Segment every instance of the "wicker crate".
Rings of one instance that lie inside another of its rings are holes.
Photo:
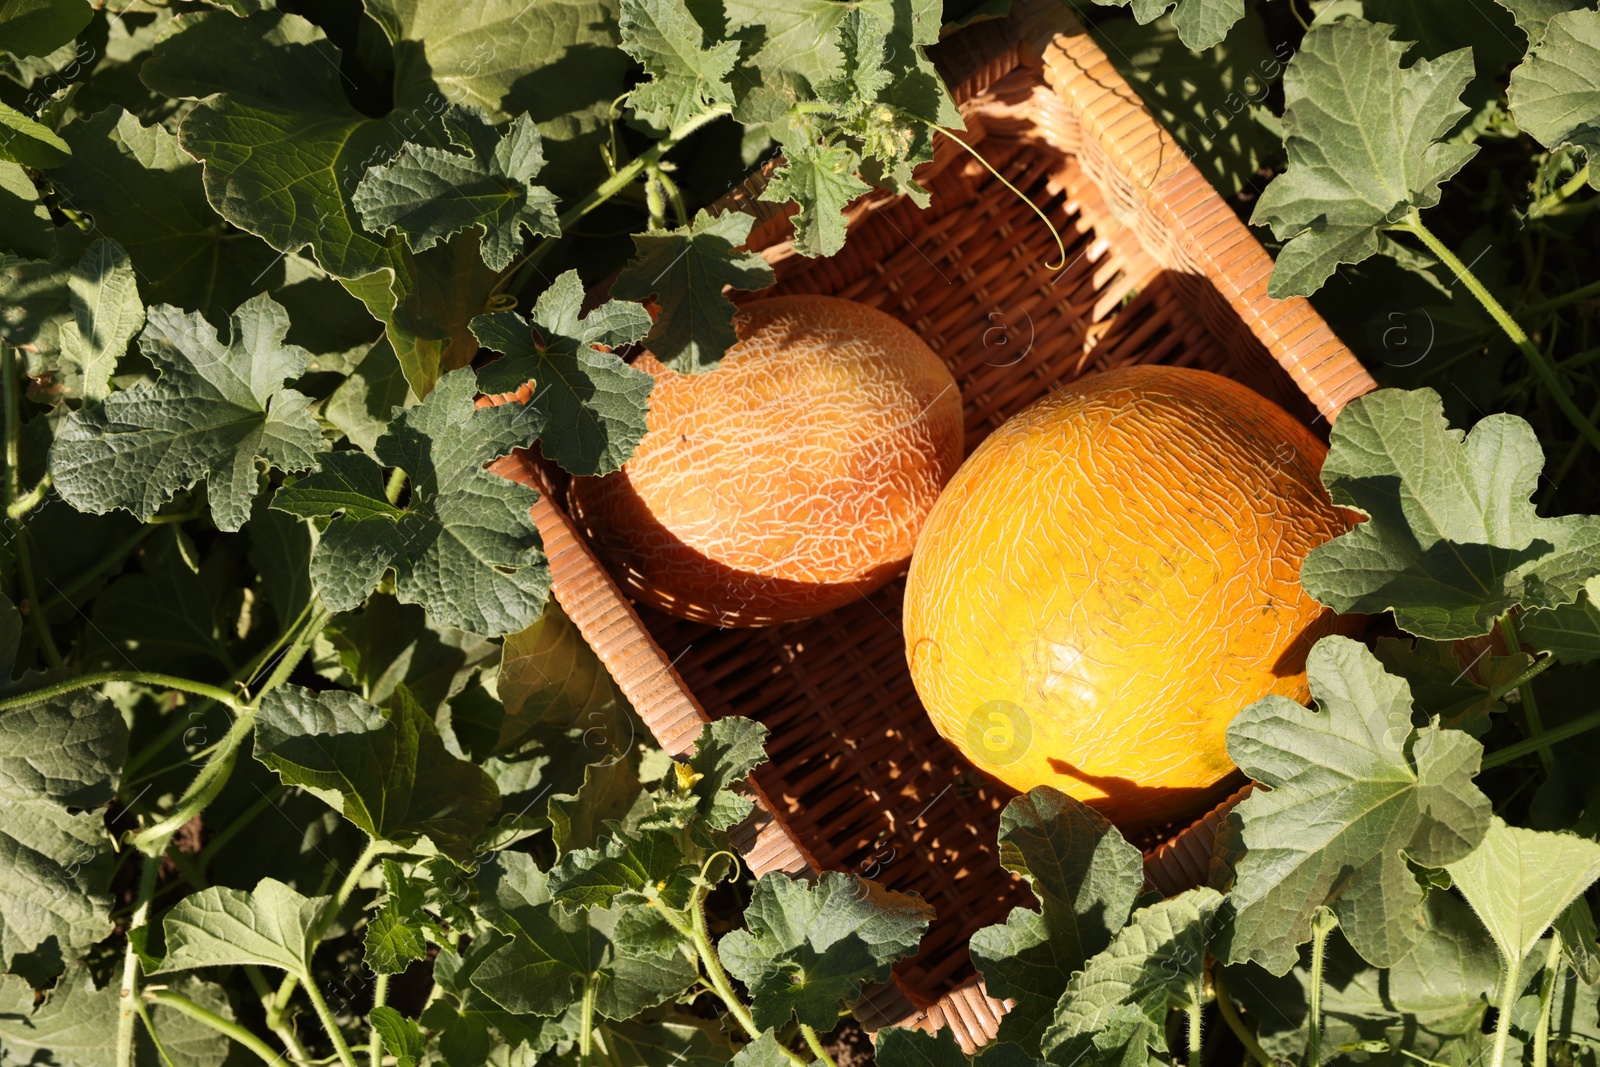
[[[1014,0],[1011,18],[974,25],[941,41],[933,52],[967,123],[966,139],[1049,215],[1068,242],[1066,267],[1051,273],[1056,246],[1036,217],[972,158],[944,141],[918,176],[933,194],[927,211],[894,197],[869,198],[853,207],[845,251],[829,260],[809,260],[792,252],[787,214],[741,188],[722,205],[757,216],[749,245],[773,263],[778,283],[761,294],[831,293],[877,306],[913,327],[947,361],[963,392],[968,452],[1011,415],[1048,391],[1085,373],[1146,361],[1200,367],[1240,379],[1316,427],[1375,384],[1305,300],[1266,297],[1271,260],[1059,0]],[[628,602],[562,509],[560,477],[522,458],[501,468],[546,490],[535,510],[553,572],[555,594],[660,742],[672,753],[684,753],[709,718],[745,714],[768,725],[771,762],[752,777],[759,808],[735,839],[753,873],[851,870],[923,896],[939,913],[918,955],[897,968],[893,984],[870,991],[856,1011],[867,1026],[950,1027],[969,1051],[991,1038],[1007,1005],[987,997],[966,953],[971,932],[1035,902],[1020,881],[998,867],[997,816],[1013,792],[978,774],[934,732],[913,691],[898,625],[903,579],[845,609],[809,622],[757,630],[724,630],[674,620]],[[1204,880],[1215,827],[1237,792],[1192,825],[1145,837],[1149,884],[1170,895]]]

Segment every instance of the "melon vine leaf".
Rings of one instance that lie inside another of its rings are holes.
[[[1230,901],[1236,913],[1226,947],[1218,953],[1233,963],[1252,959],[1279,975],[1295,964],[1295,947],[1311,937],[1311,917],[1322,904],[1331,907],[1354,948],[1374,966],[1390,967],[1412,949],[1421,933],[1423,893],[1406,860],[1437,868],[1461,859],[1480,843],[1489,827],[1490,803],[1473,782],[1483,747],[1467,734],[1433,725],[1413,728],[1412,703],[1405,681],[1384,672],[1378,660],[1359,643],[1337,636],[1319,640],[1309,655],[1307,669],[1316,712],[1278,695],[1261,699],[1242,710],[1228,727],[1228,750],[1236,765],[1270,790],[1256,792],[1235,808],[1226,821],[1234,878]]]
[[[53,1067],[108,1067],[115,1063],[119,984],[114,981],[98,986],[89,966],[76,964],[67,969],[36,1008],[34,990],[15,974],[0,975],[0,1046],[17,1062]],[[159,1002],[147,1010],[173,1067],[205,1067],[225,1061],[230,1051],[229,1037]],[[227,993],[218,985],[189,975],[169,983],[171,989],[224,1021],[235,1021]],[[135,1031],[135,1062],[141,1066],[162,1062],[144,1029]]]
[[[424,1057],[426,1044],[424,1036],[416,1021],[403,1016],[394,1008],[387,1006],[377,1006],[368,1014],[372,1024],[382,1041],[385,1051],[396,1058],[396,1067],[416,1067]]]
[[[793,220],[795,227],[795,248],[803,254],[812,257],[835,255],[843,246],[846,233],[845,208],[856,198],[870,191],[870,186],[855,174],[857,156],[845,146],[806,143],[786,148],[784,165],[775,172],[760,197],[763,201],[778,203],[793,201],[801,205]]]
[[[838,1003],[854,1001],[863,983],[887,981],[892,962],[914,952],[934,910],[916,895],[891,892],[870,881],[837,872],[828,872],[813,886],[777,871],[758,880],[745,915],[747,929],[730,931],[718,942],[718,952],[730,973],[744,982],[752,996],[751,1014],[758,1028],[764,1030],[783,1025],[792,1017],[814,1028],[832,1028],[838,1017]]]
[[[0,898],[0,963],[41,983],[60,965],[54,961],[73,959],[111,931],[109,886],[116,854],[99,809],[113,796],[128,746],[128,730],[118,709],[102,694],[81,691],[0,712],[0,880],[6,887]],[[14,635],[21,627],[14,608],[0,597],[0,616],[16,622],[5,629]],[[14,636],[5,641],[4,658],[10,662],[16,649]],[[9,662],[1,685],[10,685]]]
[[[1414,644],[1409,638],[1378,638],[1374,652],[1387,672],[1406,681],[1412,697],[1415,724],[1424,725],[1435,716],[1444,728],[1463,730],[1474,736],[1482,736],[1490,727],[1492,714],[1506,711],[1505,705],[1492,697],[1489,689],[1473,681],[1458,660],[1450,643],[1419,640]]]
[[[502,852],[495,865],[486,865],[480,874],[481,912],[490,925],[512,937],[485,959],[472,976],[473,985],[509,1012],[555,1017],[581,998],[585,983],[595,983],[595,1011],[603,1018],[621,1019],[673,997],[695,981],[696,970],[678,951],[660,952],[631,943],[626,934],[627,910],[590,908],[568,911],[551,899],[547,877],[525,853]]]
[[[173,907],[163,920],[167,952],[157,973],[169,973],[200,967],[252,964],[277,968],[307,980],[313,947],[309,931],[330,897],[306,897],[278,880],[266,877],[251,892],[219,886],[193,893]]]
[[[625,711],[625,699],[606,668],[558,603],[552,601],[540,618],[518,632],[505,636],[496,688],[505,712],[489,750],[501,755],[518,749],[540,729],[582,730],[593,758],[618,758],[631,751],[636,739]]]
[[[772,1030],[766,1030],[739,1051],[728,1061],[729,1067],[791,1067],[793,1061],[784,1047],[776,1038]],[[875,1048],[875,1062],[881,1062],[881,1051]]]
[[[145,307],[139,295],[135,273],[126,252],[114,241],[103,237],[90,245],[66,279],[75,320],[62,324],[59,335],[60,370],[52,384],[64,394],[92,401],[102,401],[111,391],[111,377],[121,356],[145,322]]]
[[[1522,641],[1538,650],[1550,652],[1565,663],[1580,664],[1591,662],[1600,657],[1600,574],[1587,579],[1583,592],[1575,602],[1550,609],[1530,611],[1518,618],[1518,634]]]
[[[47,260],[54,258],[58,252],[55,226],[34,182],[22,167],[8,161],[0,161],[0,229],[5,233],[8,250],[17,255]]]
[[[740,43],[731,39],[704,46],[705,32],[682,0],[622,0],[619,24],[622,49],[641,63],[650,79],[629,92],[629,101],[637,118],[660,131],[673,129],[714,105],[732,105],[735,95],[728,79],[739,59]]]
[[[35,169],[54,168],[70,159],[70,148],[54,130],[5,103],[0,101],[0,160]]]
[[[1507,964],[1519,964],[1573,901],[1600,877],[1600,844],[1578,836],[1511,826],[1496,815],[1480,845],[1468,855],[1446,865],[1455,884],[1480,918]]]
[[[329,397],[323,407],[323,417],[343,434],[348,441],[362,450],[370,453],[389,424],[395,409],[415,404],[417,399],[407,380],[392,343],[388,337],[381,337]]]
[[[452,146],[447,149],[407,142],[394,160],[368,169],[350,200],[368,230],[380,234],[391,227],[403,233],[413,251],[427,250],[445,238],[475,225],[481,230],[480,251],[487,266],[496,271],[506,270],[522,246],[522,230],[537,236],[557,236],[560,232],[553,194],[532,182],[545,164],[540,136],[530,115],[520,115],[498,134],[481,111],[453,106],[439,118]]]
[[[569,851],[549,873],[549,891],[554,899],[566,905],[607,908],[617,904],[657,906],[650,902],[658,896],[666,906],[681,910],[687,906],[695,869],[686,866],[687,859],[674,836],[666,830],[656,830],[637,835],[617,832],[607,837],[600,847]]]
[[[1557,14],[1582,8],[1586,0],[1495,0],[1510,12],[1518,28],[1525,32],[1530,49],[1540,43],[1550,18]]]
[[[1286,241],[1270,277],[1269,295],[1280,298],[1316,291],[1341,263],[1359,263],[1384,248],[1384,229],[1403,220],[1409,212],[1437,205],[1441,186],[1477,152],[1477,146],[1442,140],[1468,108],[1458,99],[1475,72],[1470,48],[1400,67],[1409,44],[1390,40],[1393,26],[1348,19],[1311,28],[1284,74],[1285,108],[1283,120],[1289,169],[1272,180],[1256,204],[1251,223],[1269,226],[1276,237]]]
[[[471,328],[481,345],[504,355],[478,371],[479,388],[489,394],[512,393],[531,380],[534,391],[529,405],[544,417],[541,451],[573,474],[602,475],[619,469],[633,453],[647,429],[648,398],[654,383],[650,375],[630,367],[609,350],[639,340],[651,326],[643,305],[612,299],[586,315],[579,314],[584,290],[576,270],[564,272],[539,297],[532,311],[533,322],[545,344],[535,343],[526,322],[512,312],[497,312],[473,318]]]
[[[207,200],[202,165],[180,147],[178,137],[158,122],[144,127],[138,118],[119,107],[112,107],[66,125],[62,135],[73,148],[73,158],[51,175],[67,208],[93,217],[96,231],[116,241],[128,252],[137,275],[141,296],[149,303],[168,303],[201,311],[216,323],[263,288],[276,288],[285,278],[284,257],[256,236],[235,231],[218,240],[225,222]]]
[[[725,0],[724,6],[730,38],[753,32],[759,35],[760,46],[748,59],[748,64],[760,72],[763,81],[783,83],[788,78],[799,77],[803,86],[810,88],[839,76],[843,68],[843,58],[838,41],[838,26],[851,8],[824,0],[782,0],[778,4],[767,0]]]
[[[283,341],[290,324],[285,310],[263,293],[240,306],[231,317],[231,339],[225,345],[203,316],[163,304],[149,309],[139,348],[158,369],[159,378],[109,395],[103,403],[71,413],[62,421],[49,457],[57,491],[76,509],[99,514],[121,507],[145,522],[176,492],[206,480],[212,517],[222,531],[237,531],[246,521],[261,480],[258,461],[288,472],[311,467],[322,444],[321,432],[308,409],[309,398],[283,384],[303,372],[311,354]]]
[[[1203,885],[1134,912],[1129,925],[1116,934],[1106,949],[1087,961],[1067,984],[1041,1046],[1052,1062],[1067,1062],[1075,1057],[1072,1050],[1091,1044],[1103,1054],[1132,1045],[1165,1049],[1165,1021],[1170,1010],[1203,1004],[1204,965],[1211,934],[1218,925],[1223,896],[1215,890]]]
[[[477,385],[470,368],[448,372],[422,404],[399,413],[376,444],[373,453],[341,452],[323,454],[319,470],[277,490],[271,506],[304,517],[331,517],[312,555],[313,580],[325,604],[335,612],[353,609],[372,592],[387,569],[394,568],[397,599],[424,607],[430,622],[490,636],[522,630],[540,614],[549,588],[549,576],[537,530],[528,512],[537,495],[532,490],[484,470],[484,464],[535,438],[543,421],[532,406],[510,403],[473,412]],[[412,489],[405,507],[397,507],[387,499],[380,463],[405,471]]]
[[[632,763],[627,759],[614,756],[584,766],[583,780],[575,792],[551,794],[547,809],[551,827],[551,840],[562,857],[574,849],[595,848],[613,831],[607,823],[624,820],[639,799],[642,787]],[[594,726],[585,731],[585,741]]]
[[[663,829],[679,833],[687,826],[693,841],[705,848],[725,847],[722,834],[750,814],[754,802],[730,789],[767,759],[764,744],[768,731],[764,725],[744,717],[727,717],[706,725],[695,742],[695,751],[686,763],[676,763],[671,777],[672,791],[655,793],[656,807],[653,814],[640,821],[639,830]]]
[[[433,721],[402,686],[386,708],[377,708],[345,690],[315,692],[296,686],[283,686],[268,693],[259,707],[255,730],[255,757],[280,775],[285,783],[310,789],[373,838],[408,846],[426,836],[440,852],[462,864],[471,860],[473,841],[499,810],[499,794],[493,782],[481,768],[448,752]]]
[[[1593,570],[1600,539],[1600,516],[1538,517],[1531,501],[1544,453],[1530,425],[1514,415],[1498,414],[1481,419],[1469,434],[1448,427],[1439,395],[1432,390],[1380,390],[1353,401],[1338,419],[1321,475],[1335,504],[1365,514],[1367,521],[1308,554],[1300,576],[1308,594],[1342,612],[1394,612],[1397,624],[1412,633],[1439,641],[1488,634],[1496,619],[1518,603],[1527,609],[1552,608],[1573,602]]]
[[[639,300],[655,295],[661,313],[643,340],[654,357],[683,374],[713,370],[737,339],[733,324],[735,307],[723,293],[724,287],[754,291],[771,285],[776,275],[759,253],[738,251],[748,238],[754,217],[731,211],[715,217],[702,209],[688,226],[668,231],[634,235],[636,255],[611,286],[614,295]]]
[[[379,908],[369,921],[363,936],[364,960],[376,973],[391,975],[403,972],[411,962],[426,958],[428,934],[443,942],[438,925],[424,910],[426,890],[423,884],[410,878],[396,861],[386,858],[383,862],[385,891]]]
[[[1130,7],[1136,21],[1141,25],[1146,25],[1171,10],[1171,20],[1182,42],[1187,48],[1199,51],[1207,50],[1222,42],[1232,27],[1246,15],[1244,0],[1094,0],[1101,5]]]
[[[90,21],[95,9],[83,0],[25,0],[7,5],[7,10],[0,14],[0,50],[19,56],[45,56],[76,37]]]
[[[1546,20],[1541,36],[1529,39],[1535,43],[1521,64],[1511,72],[1507,98],[1518,127],[1553,152],[1567,144],[1583,150],[1589,162],[1588,185],[1600,190],[1600,10],[1573,10],[1554,14]]]
[[[1011,801],[1002,812],[999,833],[1000,865],[1025,879],[1040,904],[1040,911],[1014,908],[1004,924],[983,928],[971,936],[971,954],[991,996],[1016,1002],[1001,1022],[999,1037],[1037,1054],[1042,1034],[1051,1022],[1056,1002],[1072,974],[1103,949],[1126,922],[1143,884],[1143,857],[1101,814],[1053,788],[1040,786]]]

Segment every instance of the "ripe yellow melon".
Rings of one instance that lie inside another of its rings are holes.
[[[1120,824],[1135,827],[1195,813],[1232,769],[1225,747],[1225,727],[1239,709],[1270,692],[1306,701],[1305,656],[1316,639],[1343,626],[1302,591],[1297,574],[1308,551],[1347,529],[1347,520],[1329,502],[1318,475],[1326,447],[1289,414],[1237,382],[1206,372],[1171,367],[1133,367],[1089,377],[1039,401],[1000,427],[962,464],[929,517],[910,567],[903,615],[907,653],[916,690],[938,730],[978,767],[1019,790],[1049,784],[1093,805]]]
[[[646,354],[634,364],[654,376],[646,436],[624,469],[604,478],[574,478],[569,497],[571,513],[614,575],[638,599],[679,616],[726,626],[753,626],[807,618],[844,605],[876,589],[903,568],[940,490],[961,462],[963,429],[960,392],[945,365],[912,330],[883,312],[851,301],[821,296],[789,296],[750,302],[735,317],[739,341],[712,373],[678,374]]]

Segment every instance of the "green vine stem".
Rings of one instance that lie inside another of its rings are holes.
[[[303,976],[305,991],[334,1046],[336,1055],[343,1067],[358,1067],[351,1050],[328,1005],[308,973]]]
[[[1539,1018],[1534,1033],[1532,1067],[1547,1067],[1549,1032],[1555,983],[1560,976],[1562,965],[1561,955],[1562,937],[1559,931],[1551,929],[1551,942],[1541,980],[1539,995]]]
[[[176,1067],[164,1044],[157,1033],[155,1026],[150,1014],[145,1006],[143,997],[134,997],[134,1003],[138,1017],[157,1052],[158,1057],[166,1067]]]
[[[215,700],[236,709],[241,707],[235,694],[215,686],[165,674],[128,670],[117,670],[91,673],[0,699],[0,711],[36,703],[81,689],[113,682],[129,682],[185,692]]]
[[[329,927],[352,895],[362,877],[376,860],[396,850],[396,846],[384,841],[373,839],[348,871],[339,888],[315,919],[307,931],[308,952],[314,953]],[[303,977],[289,971],[280,985],[275,998],[276,1009],[281,1012]],[[307,995],[320,1000],[311,983],[306,981]]]
[[[1534,219],[1557,213],[1563,202],[1580,191],[1587,184],[1590,171],[1590,163],[1586,162],[1577,172],[1561,186],[1535,201],[1528,209],[1526,218]]]
[[[253,729],[254,709],[250,708],[235,720],[224,740],[208,762],[204,765],[167,816],[156,823],[130,836],[128,842],[148,855],[160,856],[173,835],[202,811],[219,794],[231,775],[240,748]]]
[[[310,1056],[291,1026],[283,1019],[283,1007],[278,1003],[265,975],[258,965],[251,964],[244,967],[247,979],[261,1002],[267,1026],[282,1042],[291,1059],[298,1063],[306,1063]]]
[[[1203,1002],[1202,982],[1197,980],[1190,983],[1190,1000],[1186,1006],[1188,1038],[1187,1047],[1188,1056],[1186,1062],[1189,1067],[1200,1067],[1202,1046]]]
[[[580,1013],[579,1051],[580,1067],[589,1067],[592,1061],[595,1001],[598,986],[591,974],[585,978]]]
[[[564,234],[583,217],[627,187],[643,172],[654,165],[668,152],[692,134],[714,121],[732,113],[729,106],[717,106],[687,120],[618,170],[598,187],[558,217],[559,231]],[[501,292],[517,292],[525,282],[526,278],[554,245],[554,240],[546,238],[505,271],[487,299],[492,300]]]
[[[1600,709],[1551,729],[1536,737],[1512,744],[1487,755],[1480,766],[1483,771],[1500,766],[1570,738],[1600,727]]]
[[[1544,735],[1542,720],[1530,679],[1519,678],[1517,687],[1520,697],[1520,703],[1530,741],[1541,741]],[[1511,614],[1500,617],[1499,625],[1511,656],[1522,650],[1515,623]],[[1537,752],[1547,775],[1553,767],[1553,756],[1547,744],[1541,744]],[[1552,655],[1546,659],[1555,659]]]
[[[755,1024],[752,1017],[740,998],[733,991],[730,979],[709,937],[702,902],[697,895],[691,906],[692,927],[689,933],[707,973],[707,977],[715,991],[741,1026],[752,1039],[759,1037],[762,1032]]]
[[[1226,987],[1221,965],[1213,967],[1211,978],[1217,1005],[1223,1021],[1239,1040],[1250,1056],[1261,1067],[1274,1067],[1273,1060],[1266,1053],[1255,1036],[1241,1018]]]
[[[264,1062],[275,1067],[282,1063],[283,1057],[246,1028],[213,1012],[182,995],[168,990],[147,990],[144,997],[154,1003],[178,1012],[229,1038],[253,1053]]]
[[[46,472],[32,490],[20,495],[15,496],[7,507],[7,517],[14,519],[19,519],[23,517],[40,503],[53,483],[50,473]]]
[[[17,605],[25,610],[45,658],[51,667],[60,667],[63,660],[51,634],[45,613],[41,610],[32,564],[27,530],[20,518],[28,509],[17,509],[22,497],[20,485],[20,435],[21,423],[18,372],[15,349],[0,342],[0,383],[3,400],[5,476],[0,482],[7,522],[12,526],[18,574],[25,603]]]
[[[1588,298],[1600,296],[1600,281],[1596,281],[1562,295],[1529,305],[1522,309],[1526,314],[1539,314],[1559,309]]]
[[[1519,959],[1512,958],[1506,960],[1505,970],[1502,977],[1503,985],[1501,1001],[1497,1006],[1497,1018],[1490,1067],[1504,1067],[1513,1007],[1520,991],[1521,967],[1523,962]]]
[[[1515,678],[1509,682],[1491,689],[1490,694],[1492,698],[1498,700],[1507,693],[1520,688],[1546,670],[1557,662],[1556,657],[1547,655],[1531,665]]]
[[[382,1038],[377,1028],[372,1026],[369,1044],[369,1067],[381,1067],[382,1062],[383,1044]],[[375,978],[372,1009],[386,1005],[390,975],[380,973]]]
[[[134,932],[146,925],[159,869],[159,853],[144,858],[136,906],[127,928],[127,937],[118,1002],[119,1006],[115,1047],[115,1067],[134,1067],[134,1042],[140,992],[138,987],[140,960],[134,945]]]
[[[1326,906],[1320,906],[1312,918],[1312,939],[1306,1067],[1319,1067],[1322,1037],[1322,984],[1327,941],[1337,922],[1336,916]]]
[[[820,1038],[815,1029],[801,1022],[799,1029],[807,1045],[816,1057],[818,1062],[828,1067],[839,1067],[822,1044]]]
[[[1585,415],[1562,387],[1557,373],[1545,355],[1531,340],[1500,303],[1471,271],[1422,221],[1418,212],[1413,207],[1404,221],[1389,228],[1416,236],[1440,261],[1446,265],[1474,296],[1524,355],[1560,410],[1593,447],[1600,451],[1600,431]]]

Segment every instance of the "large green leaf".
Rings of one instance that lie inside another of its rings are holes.
[[[263,879],[251,892],[216,886],[188,895],[169,911],[163,921],[167,953],[155,973],[168,973],[198,967],[249,964],[278,968],[309,981],[310,957],[315,946],[310,938],[312,925],[329,897],[306,897],[273,878]]]
[[[321,433],[307,409],[308,398],[283,384],[303,371],[310,353],[282,341],[288,327],[288,313],[263,293],[234,311],[230,341],[224,346],[211,325],[198,313],[185,314],[167,304],[150,309],[140,348],[160,371],[160,378],[111,395],[102,404],[74,412],[63,421],[51,452],[50,465],[57,491],[77,509],[97,514],[120,507],[147,521],[176,491],[206,480],[212,517],[221,530],[237,531],[249,517],[251,501],[261,487],[258,460],[287,471],[311,466],[321,445]]]
[[[1566,144],[1580,148],[1589,158],[1589,187],[1600,190],[1600,10],[1577,10],[1557,13],[1545,20],[1544,30],[1522,63],[1512,72],[1507,97],[1518,127],[1552,151]]]
[[[714,217],[702,209],[689,226],[667,231],[633,235],[636,257],[620,274],[610,290],[617,296],[642,299],[654,294],[662,311],[644,340],[653,356],[679,372],[694,373],[713,370],[737,339],[733,324],[735,308],[723,292],[724,288],[759,290],[773,283],[775,275],[759,253],[738,251],[748,237],[754,217],[733,211]]]
[[[85,0],[9,0],[0,11],[0,50],[19,56],[44,56],[76,37],[90,21],[95,9]]]
[[[276,286],[284,280],[283,258],[259,238],[231,230],[207,201],[200,164],[181,149],[177,137],[160,124],[145,125],[118,106],[69,124],[62,134],[73,150],[72,159],[52,174],[65,205],[93,218],[96,231],[118,242],[130,255],[144,300],[203,312],[215,323],[223,323],[231,310],[265,288]]]
[[[791,1017],[815,1028],[831,1029],[838,1018],[839,1003],[854,1000],[864,982],[886,982],[892,962],[914,952],[934,910],[916,895],[895,893],[855,876],[828,871],[814,887],[778,871],[763,876],[757,883],[745,913],[747,929],[730,931],[718,944],[718,952],[730,973],[744,982],[752,995],[751,1014],[759,1029],[784,1025]]]
[[[1309,31],[1283,78],[1286,104],[1283,118],[1289,167],[1264,190],[1250,221],[1270,227],[1277,238],[1288,242],[1279,254],[1268,287],[1271,296],[1309,295],[1321,286],[1340,263],[1358,263],[1383,249],[1385,228],[1404,219],[1409,212],[1438,204],[1440,186],[1476,153],[1476,146],[1441,141],[1467,109],[1458,99],[1473,74],[1473,58],[1468,48],[1400,67],[1408,44],[1389,39],[1394,27],[1347,18]]]
[[[1313,646],[1306,668],[1318,712],[1281,697],[1267,697],[1244,708],[1228,727],[1228,750],[1237,765],[1271,791],[1258,791],[1241,803],[1228,818],[1235,881],[1229,898],[1236,912],[1226,958],[1233,962],[1254,960],[1279,975],[1295,963],[1295,947],[1310,938],[1311,918],[1318,907],[1330,905],[1353,946],[1375,966],[1387,967],[1404,957],[1421,935],[1423,892],[1406,861],[1437,867],[1460,860],[1479,844],[1489,827],[1490,803],[1473,783],[1483,747],[1466,733],[1430,725],[1414,730],[1410,695],[1404,682],[1384,672],[1376,658],[1358,642],[1331,636]]]
[[[1549,651],[1566,663],[1577,664],[1588,663],[1600,657],[1600,574],[1586,579],[1583,593],[1575,602],[1550,609],[1529,612],[1518,619],[1518,632],[1521,640],[1538,650]]]
[[[255,755],[289,784],[311,788],[373,838],[408,845],[424,835],[445,855],[465,864],[472,856],[472,841],[498,810],[498,792],[491,779],[476,765],[449,754],[433,722],[403,687],[385,709],[378,708],[340,689],[318,693],[295,686],[284,686],[267,693],[258,712],[255,736]]]
[[[0,712],[0,963],[41,981],[111,932],[109,883],[116,856],[99,810],[113,795],[127,749],[128,731],[120,712],[108,699],[92,691],[81,691]],[[0,597],[0,619],[12,620],[2,657],[8,666],[0,685],[8,686],[20,620],[10,602]]]
[[[0,975],[0,1046],[17,1062],[46,1067],[117,1067],[116,1048],[119,1008],[119,984],[113,980],[98,988],[88,966],[71,967],[35,1008],[35,991],[15,975]],[[168,1059],[163,1060],[142,1025],[134,1031],[134,1063],[139,1067],[215,1067],[228,1057],[231,1043],[229,1037],[173,1008],[157,1003],[147,1009]],[[227,992],[219,985],[189,975],[168,983],[171,989],[221,1019],[235,1021]]]
[[[127,253],[113,240],[102,238],[90,245],[73,269],[67,281],[74,321],[62,324],[59,334],[59,367],[53,377],[51,392],[100,402],[111,392],[111,377],[132,339],[145,322],[145,309]]]
[[[325,453],[317,471],[277,490],[271,506],[305,517],[331,517],[312,557],[313,580],[324,603],[338,612],[357,607],[377,586],[387,569],[395,570],[395,593],[402,602],[422,605],[432,623],[494,636],[522,629],[538,616],[549,589],[549,574],[529,508],[537,497],[532,490],[486,471],[483,465],[536,437],[543,421],[532,406],[510,403],[474,412],[476,381],[469,368],[448,373],[422,404],[399,413],[369,455],[358,452]],[[381,464],[402,469],[409,478],[410,496],[404,508],[388,502]]]
[[[971,954],[990,995],[1016,1002],[1001,1022],[999,1037],[1037,1054],[1040,1038],[1052,1021],[1055,1005],[1072,974],[1103,949],[1126,922],[1144,881],[1142,855],[1099,813],[1054,788],[1041,786],[1011,801],[1002,812],[999,835],[1001,866],[1025,878],[1041,906],[1038,912],[1015,908],[1003,925],[985,927],[971,936]]]
[[[636,117],[661,130],[671,130],[715,104],[732,105],[735,92],[727,80],[739,57],[740,46],[737,41],[724,41],[705,47],[703,30],[683,0],[622,0],[619,25],[622,49],[642,64],[650,80],[634,88],[628,96]]]
[[[1480,845],[1472,853],[1447,865],[1453,880],[1483,922],[1508,965],[1521,962],[1564,910],[1600,877],[1600,844],[1578,836],[1510,826],[1496,815]]]
[[[450,140],[450,150],[407,142],[393,161],[369,168],[351,200],[367,228],[379,234],[392,227],[403,234],[411,248],[420,252],[471,226],[481,230],[480,250],[487,265],[498,272],[508,267],[522,245],[522,231],[545,236],[560,235],[553,194],[532,182],[545,163],[537,128],[528,114],[519,115],[502,134],[497,134],[480,111],[454,106],[440,118]]]
[[[1517,416],[1496,413],[1481,420],[1468,435],[1448,427],[1439,395],[1430,388],[1410,391],[1381,390],[1356,399],[1340,415],[1321,474],[1335,504],[1361,512],[1369,520],[1308,554],[1300,578],[1310,595],[1338,610],[1371,613],[1393,610],[1399,626],[1421,636],[1440,640],[1483,635],[1511,607],[1551,608],[1572,602],[1595,570],[1600,540],[1600,516],[1539,517],[1530,501],[1544,456],[1532,426]]]
[[[601,1018],[624,1019],[678,994],[694,980],[697,971],[674,949],[664,953],[633,943],[626,933],[630,918],[624,909],[581,909],[569,912],[551,899],[545,874],[524,853],[502,852],[495,863],[484,865],[479,876],[482,916],[498,930],[511,935],[511,940],[494,951],[472,976],[472,984],[509,1012],[557,1016],[581,998],[586,982],[595,985],[595,1010]]]
[[[403,972],[411,962],[426,958],[429,934],[438,937],[438,925],[423,909],[426,889],[423,884],[410,878],[396,861],[386,858],[383,862],[385,892],[378,910],[369,921],[363,936],[364,960],[376,973],[392,975]]]
[[[1218,922],[1217,912],[1224,898],[1212,888],[1199,887],[1134,912],[1130,924],[1118,933],[1105,950],[1092,958],[1069,981],[1057,1007],[1054,1021],[1042,1039],[1042,1049],[1054,1063],[1074,1058],[1062,1049],[1092,1045],[1105,1052],[1132,1045],[1164,1048],[1167,1011],[1203,1005],[1204,967],[1209,940]]]
[[[654,382],[651,376],[624,363],[609,350],[637,341],[650,327],[650,316],[642,305],[610,299],[586,315],[579,315],[584,290],[576,270],[564,272],[539,296],[531,315],[543,343],[535,342],[525,321],[509,311],[475,317],[470,326],[481,345],[505,354],[478,372],[479,387],[490,394],[512,392],[531,381],[535,389],[530,405],[545,417],[539,445],[542,453],[576,475],[603,475],[619,469],[631,456],[647,429],[648,398]]]
[[[1113,6],[1130,7],[1137,23],[1146,25],[1171,10],[1171,21],[1185,47],[1197,50],[1209,49],[1223,41],[1231,28],[1246,15],[1244,0],[1094,0],[1098,3]]]

